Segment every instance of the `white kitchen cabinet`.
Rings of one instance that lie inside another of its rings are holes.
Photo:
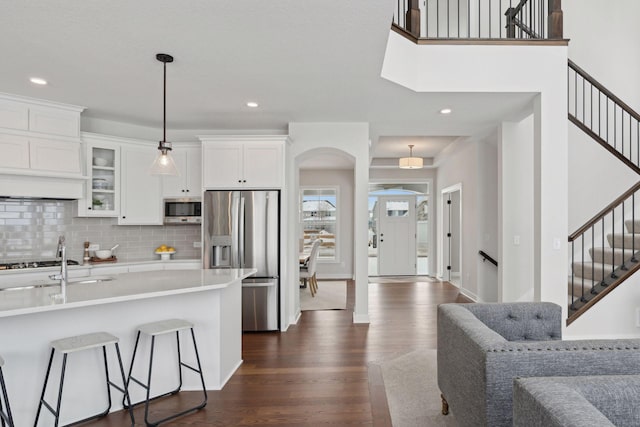
[[[284,176],[284,148],[287,136],[219,137],[212,137],[202,136],[203,148],[203,185],[204,189],[259,188],[277,189],[282,187]]]
[[[0,168],[17,169],[25,173],[34,172],[44,174],[50,173],[54,175],[59,174],[69,174],[80,175],[82,171],[82,147],[80,141],[70,141],[31,137],[13,134],[0,134],[0,149],[3,154],[0,159]]]
[[[0,94],[0,128],[26,131],[43,135],[51,135],[78,138],[80,134],[80,115],[84,107],[47,101],[38,99],[6,94]]]
[[[179,176],[162,176],[163,196],[167,198],[201,197],[202,185],[202,149],[200,145],[196,146],[183,146],[174,143],[171,153],[179,173]]]
[[[50,177],[58,180],[56,184],[64,187],[59,195],[68,194],[72,196],[81,185],[80,180],[85,178],[82,174],[82,144],[79,137],[80,129],[80,114],[84,108],[70,105],[5,94],[0,94],[0,149],[2,153],[0,160],[0,174],[7,176],[21,176],[40,177],[43,186],[47,186],[46,178]],[[17,188],[11,193],[26,196],[39,196],[39,192],[25,185],[25,188]]]
[[[155,158],[157,148],[152,145],[145,145],[123,144],[121,148],[121,157],[120,208],[120,215],[118,219],[118,225],[159,225],[163,224],[162,205],[162,189],[160,176],[150,174],[149,170]]]
[[[29,143],[28,138],[15,135],[8,135],[0,134],[0,152],[2,152],[2,156],[0,156],[0,167],[7,168],[27,169],[30,167],[29,156]]]
[[[85,155],[85,168],[89,178],[85,186],[85,195],[82,199],[75,201],[74,215],[84,217],[114,217],[119,215],[120,194],[119,190],[120,180],[120,144],[109,139],[98,136],[84,136],[86,146]]]
[[[30,138],[29,143],[29,152],[30,166],[31,170],[48,171],[59,173],[81,174],[82,170],[82,161],[81,157],[82,151],[80,142],[65,141],[39,138]]]

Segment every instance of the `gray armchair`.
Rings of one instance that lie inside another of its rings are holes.
[[[640,375],[613,375],[609,376],[521,378],[514,381],[513,417],[514,427],[623,427],[640,426]]]
[[[595,340],[563,341],[561,334],[561,307],[551,303],[504,303],[500,304],[443,304],[438,307],[438,333],[437,342],[438,384],[443,396],[443,413],[447,412],[449,404],[460,426],[512,426],[513,380],[518,377],[608,375],[615,374],[640,374],[640,340]]]

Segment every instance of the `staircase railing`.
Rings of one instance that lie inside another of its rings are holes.
[[[408,32],[417,38],[440,39],[562,39],[562,19],[561,0],[398,0],[393,21],[394,25]]]
[[[571,273],[569,281],[570,296],[571,296],[568,324],[575,320],[585,311],[621,283],[640,267],[640,218],[636,221],[636,205],[640,198],[640,181],[630,189],[608,205],[590,220],[568,237],[571,254]]]
[[[640,115],[595,79],[570,60],[568,66],[568,116],[569,120],[636,172],[640,174]]]
[[[636,200],[640,195],[640,181],[615,200],[569,237],[571,252],[571,273],[569,286],[571,298],[568,323],[572,322],[591,306],[640,268],[640,220],[636,225]],[[631,169],[640,175],[640,115],[585,71],[569,60],[568,65],[568,119]]]

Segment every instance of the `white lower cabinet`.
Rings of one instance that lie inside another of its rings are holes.
[[[159,225],[163,224],[162,203],[162,194],[161,177],[157,175],[151,175],[149,169],[155,158],[156,148],[152,146],[144,145],[139,146],[130,144],[121,146],[121,163],[120,208],[119,225]]]

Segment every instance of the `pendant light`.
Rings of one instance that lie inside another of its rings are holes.
[[[172,148],[172,144],[166,141],[166,64],[173,62],[174,59],[171,55],[160,53],[155,56],[157,60],[163,63],[164,73],[163,104],[163,137],[162,141],[159,141],[157,157],[151,167],[150,172],[153,175],[170,175],[177,176],[179,174],[174,161],[170,154]]]
[[[410,149],[410,153],[409,157],[399,158],[399,168],[404,169],[418,169],[423,167],[423,159],[420,157],[413,157],[412,152],[413,144],[408,145]]]

